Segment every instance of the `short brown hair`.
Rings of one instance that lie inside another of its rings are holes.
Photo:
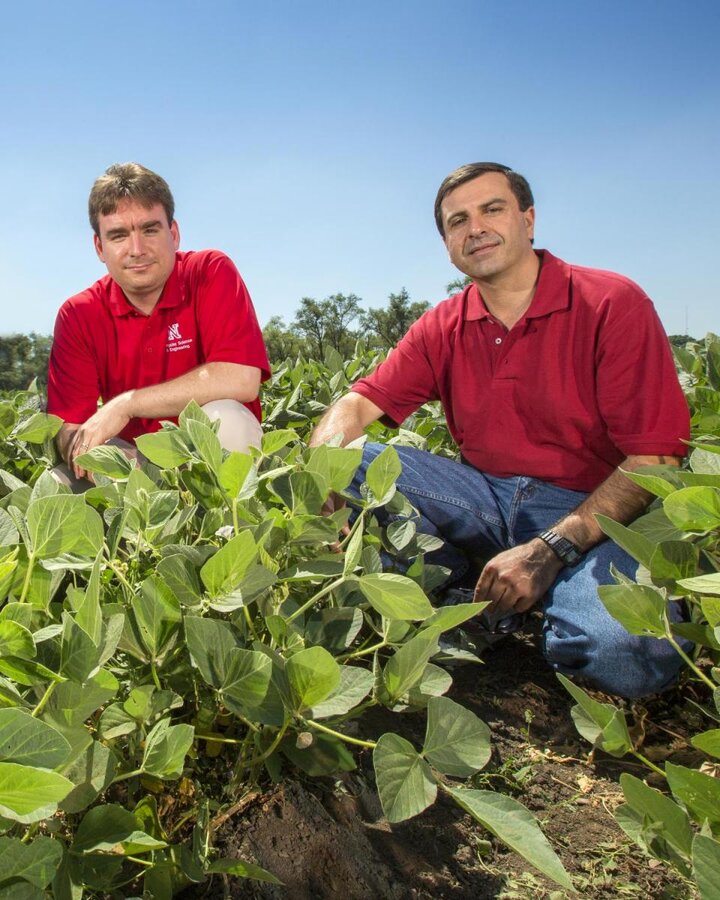
[[[529,184],[525,177],[502,164],[491,162],[478,162],[464,165],[456,169],[446,177],[439,188],[435,202],[434,210],[436,225],[444,240],[445,234],[442,219],[441,203],[449,193],[462,184],[488,173],[497,172],[505,175],[507,179],[512,192],[517,200],[521,211],[525,211],[534,205],[534,198]]]
[[[99,236],[99,215],[108,215],[116,211],[118,204],[124,199],[133,199],[148,208],[158,203],[162,205],[166,213],[169,226],[174,218],[174,200],[168,184],[163,178],[140,164],[133,162],[119,164],[112,164],[104,174],[96,179],[90,193],[88,207],[90,223],[95,234]]]

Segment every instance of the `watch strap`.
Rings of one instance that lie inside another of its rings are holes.
[[[565,566],[572,567],[578,564],[582,558],[582,554],[578,547],[568,539],[551,530],[547,530],[539,535],[539,538],[550,547],[550,548]]]

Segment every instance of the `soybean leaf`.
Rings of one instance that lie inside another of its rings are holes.
[[[708,487],[687,487],[676,491],[664,500],[663,509],[673,525],[682,531],[689,531],[702,532],[711,530],[720,526],[720,490]]]
[[[270,682],[273,662],[264,653],[234,647],[228,654],[225,677],[221,688],[223,701],[230,710],[244,716],[248,716],[251,709],[260,705],[266,696]]]
[[[312,719],[319,719],[344,715],[364,700],[372,689],[374,680],[371,672],[367,669],[349,665],[342,665],[340,669],[340,683],[334,692],[323,701],[313,706],[311,711]]]
[[[444,774],[459,777],[468,777],[484,767],[491,757],[490,738],[490,728],[471,711],[446,697],[432,697],[428,703],[428,714],[426,735],[423,750],[423,756],[430,764]]]
[[[597,515],[596,519],[602,531],[636,560],[647,568],[649,568],[652,555],[655,550],[655,544],[642,534],[603,515]]]
[[[20,879],[41,890],[49,884],[53,877],[63,855],[62,843],[49,837],[39,836],[27,845],[17,838],[0,837],[0,883],[5,883],[15,879]]]
[[[452,685],[452,676],[443,668],[432,663],[428,663],[419,682],[409,690],[407,697],[409,706],[426,707],[431,697],[439,697],[447,693]]]
[[[4,509],[0,509],[0,546],[13,545],[19,543],[19,534],[18,530],[9,514]]]
[[[40,412],[36,412],[27,419],[18,424],[13,433],[13,438],[35,444],[42,444],[46,440],[55,436],[62,426],[62,420],[56,416]]]
[[[330,653],[322,647],[312,647],[300,651],[287,660],[285,669],[296,712],[319,704],[333,693],[340,683],[340,668]]]
[[[373,608],[388,620],[418,621],[428,619],[433,613],[432,605],[418,584],[405,576],[388,573],[362,575],[358,580],[358,586]]]
[[[30,630],[16,621],[8,620],[1,620],[0,625],[0,657],[18,657],[31,660],[36,654],[36,647]]]
[[[91,809],[83,818],[78,827],[72,847],[73,853],[88,853],[96,851],[112,851],[136,833],[138,829],[138,824],[133,813],[116,804],[106,804]]]
[[[150,576],[142,582],[139,594],[133,596],[132,605],[141,638],[146,649],[154,659],[160,657],[179,628],[182,618],[181,606],[171,590],[158,576]]]
[[[81,599],[76,608],[76,622],[89,636],[95,644],[100,645],[102,630],[102,614],[100,604],[100,575],[102,564],[102,554],[98,554],[93,565],[87,585]]]
[[[355,448],[327,447],[328,473],[330,489],[337,492],[343,491],[351,482],[356,471],[362,460],[362,450]]]
[[[211,597],[218,598],[229,593],[238,586],[257,556],[257,547],[250,531],[244,531],[234,537],[218,550],[203,566],[200,573],[203,582]]]
[[[442,607],[434,611],[431,617],[425,620],[424,627],[432,628],[437,632],[442,633],[458,626],[481,613],[489,603],[487,602],[476,603],[463,603]]]
[[[698,749],[710,755],[720,759],[720,729],[713,729],[694,736],[691,740],[691,744]]]
[[[321,777],[354,770],[356,765],[353,755],[340,739],[324,735],[319,735],[314,733],[310,736],[311,742],[308,746],[298,746],[295,738],[287,738],[281,745],[281,751],[291,762],[295,766],[312,777]]]
[[[264,434],[261,443],[261,451],[264,456],[272,456],[285,446],[298,438],[298,434],[294,431],[289,429],[277,429]]]
[[[57,686],[46,708],[44,717],[49,723],[57,725],[61,730],[82,724],[85,720],[113,697],[119,689],[119,682],[113,674],[105,670],[101,670],[82,685],[75,682],[66,682]]]
[[[276,876],[257,865],[236,859],[226,858],[213,860],[209,863],[205,871],[209,874],[224,874],[242,877],[251,878],[258,881],[281,885],[282,883]]]
[[[162,469],[172,469],[180,467],[190,461],[192,457],[180,430],[176,428],[139,436],[135,442],[141,453],[152,463]]]
[[[566,889],[575,892],[570,877],[553,849],[543,834],[536,820],[528,810],[513,798],[495,792],[458,788],[448,788],[448,792],[462,808],[472,816],[494,835],[522,856],[532,865],[548,877]]]
[[[694,877],[700,894],[700,900],[716,900],[720,895],[720,843],[709,836],[696,834],[693,840],[692,855]]]
[[[141,768],[143,772],[162,779],[178,779],[182,773],[185,757],[194,739],[194,728],[188,724],[170,725],[170,719],[162,719],[147,736],[145,750]]]
[[[558,672],[557,677],[577,702],[570,712],[580,734],[593,745],[614,756],[619,757],[624,755],[633,748],[623,711],[611,705],[594,700],[584,691]]]
[[[33,660],[29,660],[17,657],[0,658],[0,672],[22,685],[31,686],[48,680],[60,683],[66,680],[64,676]]]
[[[407,740],[393,733],[386,733],[379,738],[373,752],[373,760],[379,797],[384,812],[389,822],[394,823],[406,820],[420,813],[435,801],[437,794],[437,784],[427,763]]]
[[[710,574],[687,578],[678,581],[679,585],[689,591],[702,594],[707,594],[720,596],[720,573],[712,573]]]
[[[119,447],[104,444],[95,447],[77,458],[78,464],[90,472],[97,474],[101,474],[114,479],[126,479],[134,467],[134,464]]]
[[[411,519],[403,519],[391,522],[387,527],[387,539],[395,550],[400,551],[410,544],[416,533],[416,525]]]
[[[649,567],[653,583],[672,589],[677,581],[691,576],[697,570],[699,553],[698,548],[694,545],[686,541],[666,541],[657,546],[651,558]]]
[[[230,625],[220,620],[186,616],[184,620],[184,626],[187,644],[193,663],[199,670],[206,683],[218,689],[222,687],[226,674],[230,652],[237,646],[237,641]]]
[[[634,584],[602,585],[598,587],[598,594],[603,604],[613,618],[620,622],[631,634],[663,637],[666,632],[665,618],[666,602],[662,594],[652,587]]]
[[[429,660],[438,650],[437,632],[427,630],[415,636],[399,648],[387,662],[383,671],[383,680],[391,701],[397,701],[421,680]]]
[[[98,648],[87,633],[82,629],[68,613],[63,613],[63,625],[60,651],[60,672],[66,678],[79,683],[84,683],[98,666],[100,654]]]
[[[32,822],[32,815],[40,811],[44,814],[39,818],[44,818],[48,809],[54,810],[59,802],[69,793],[73,786],[67,778],[46,768],[34,767],[8,762],[0,762],[0,814],[18,821]]]
[[[182,606],[191,608],[199,605],[202,598],[202,590],[198,576],[197,568],[187,556],[181,553],[174,553],[160,560],[157,567],[157,572],[169,587],[180,602]]]
[[[93,740],[91,744],[63,773],[74,785],[73,789],[61,802],[62,809],[67,813],[77,813],[86,808],[111,784],[118,767],[117,760],[112,751],[98,740]]]
[[[220,466],[219,481],[231,499],[246,499],[254,495],[257,485],[257,473],[250,455],[236,451],[232,451]]]
[[[20,763],[29,766],[39,766],[50,769],[54,768],[64,761],[70,748],[69,742],[54,728],[26,712],[16,708],[0,709],[0,761]]]
[[[52,496],[41,497],[30,504],[27,511],[27,525],[31,541],[31,548],[34,555],[40,558],[48,558],[72,551],[77,543],[86,521],[86,507],[83,497],[76,495],[61,494]]]
[[[692,817],[698,824],[703,825],[705,821],[709,822],[714,831],[719,830],[720,824],[720,781],[713,777],[702,772],[666,762],[665,770],[670,788],[674,796],[683,803]]]
[[[345,549],[345,553],[343,574],[346,576],[352,575],[359,564],[363,548],[363,539],[364,529],[362,520],[361,518]]]
[[[619,779],[627,804],[646,821],[645,827],[652,826],[656,834],[675,848],[685,859],[691,856],[692,831],[687,813],[669,797],[647,785],[639,779],[627,773],[623,773]]]
[[[396,450],[388,445],[368,466],[366,472],[366,480],[367,486],[372,494],[372,499],[369,507],[381,506],[388,502],[395,492],[395,484],[402,471],[402,465]]]
[[[190,419],[184,423],[184,427],[191,439],[195,450],[202,461],[207,465],[209,470],[217,476],[219,473],[222,462],[222,447],[216,433],[212,427],[199,421]]]
[[[331,652],[340,652],[349,647],[358,635],[364,622],[362,611],[358,608],[342,607],[338,608],[328,608],[315,611],[308,618],[305,628],[305,639],[307,644],[315,644],[323,646]]]

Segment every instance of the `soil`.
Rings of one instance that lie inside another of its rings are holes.
[[[214,841],[218,853],[258,864],[282,879],[283,887],[246,879],[217,877],[184,893],[183,898],[256,898],[262,900],[449,898],[467,900],[544,898],[556,900],[570,896],[489,835],[450,800],[441,795],[435,805],[413,820],[391,827],[383,817],[374,788],[370,754],[360,755],[358,771],[338,779],[292,781],[251,797],[216,833]],[[451,697],[472,709],[489,725],[493,736],[493,759],[473,784],[513,795],[533,812],[573,879],[581,898],[692,898],[692,889],[630,842],[613,819],[612,810],[623,800],[618,778],[624,770],[645,778],[649,770],[630,761],[589,755],[589,746],[577,733],[569,712],[573,702],[542,659],[536,621],[526,633],[513,635],[483,654],[485,664],[454,668]],[[647,756],[660,765],[667,758],[687,763],[695,760],[684,733],[693,708],[678,692],[628,707],[629,718]],[[363,717],[361,735],[373,740],[387,730],[399,731],[419,747],[425,732],[424,714],[395,717],[380,709]]]

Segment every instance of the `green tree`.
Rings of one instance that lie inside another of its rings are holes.
[[[293,358],[306,353],[305,343],[297,333],[287,327],[282,316],[272,316],[263,329],[263,337],[271,363],[278,363],[288,358]]]
[[[351,354],[358,334],[349,327],[361,316],[360,298],[353,294],[345,295],[339,292],[320,301],[307,297],[302,298],[300,309],[296,314],[291,329],[307,342],[308,353],[313,359],[322,360],[329,348],[333,348],[344,357]]]
[[[463,291],[468,285],[472,283],[472,279],[468,275],[461,277],[459,277],[450,282],[446,285],[446,289],[449,295],[457,294]]]
[[[431,307],[427,301],[411,302],[407,290],[403,287],[399,293],[393,293],[389,295],[387,308],[371,309],[360,317],[361,325],[367,335],[372,338],[382,349],[391,349],[405,335],[411,325],[426,311]]]
[[[18,333],[0,336],[0,391],[25,390],[36,377],[44,385],[47,381],[47,369],[52,340],[50,336],[33,333],[27,335]]]

